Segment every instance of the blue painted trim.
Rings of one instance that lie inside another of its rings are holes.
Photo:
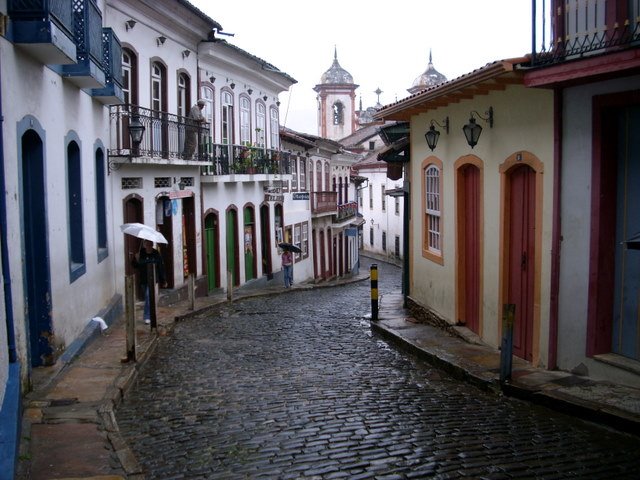
[[[20,363],[11,363],[9,366],[9,376],[6,387],[3,404],[0,410],[0,478],[5,479],[13,479],[15,475],[19,450],[19,444],[21,421],[20,367]]]

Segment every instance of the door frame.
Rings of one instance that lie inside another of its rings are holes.
[[[539,365],[541,359],[540,346],[541,286],[542,252],[543,187],[544,164],[534,155],[526,151],[521,151],[511,155],[499,166],[500,180],[500,229],[499,266],[500,272],[499,289],[498,328],[499,338],[502,338],[502,306],[507,301],[509,285],[509,246],[508,236],[509,232],[510,204],[508,197],[509,185],[509,174],[513,168],[523,165],[528,165],[535,173],[535,235],[534,246],[535,252],[534,269],[532,344],[532,355],[531,362],[533,366]]]
[[[456,225],[456,260],[455,264],[456,294],[455,317],[457,321],[462,318],[466,318],[466,254],[465,241],[466,233],[465,228],[466,210],[466,194],[461,183],[462,169],[470,165],[475,167],[479,170],[478,191],[478,229],[477,233],[479,254],[478,265],[479,276],[478,283],[478,297],[481,301],[483,297],[484,245],[484,165],[481,159],[474,155],[467,155],[460,158],[454,163],[455,203]],[[483,327],[483,315],[482,300],[478,307],[478,316],[476,329],[470,329],[482,337]]]

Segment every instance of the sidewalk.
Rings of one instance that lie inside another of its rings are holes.
[[[408,310],[402,307],[403,299],[401,294],[383,295],[379,309],[379,320],[372,323],[372,329],[393,342],[402,346],[434,365],[447,371],[456,377],[474,384],[481,388],[530,401],[593,422],[610,426],[622,431],[640,435],[640,389],[592,379],[565,372],[535,368],[523,360],[513,357],[512,380],[500,385],[500,351],[486,345],[470,342],[460,337],[454,336],[439,328],[416,321]]]
[[[158,309],[158,332],[150,332],[149,326],[144,324],[140,312],[137,316],[137,363],[122,362],[125,352],[125,326],[122,318],[92,341],[77,357],[66,364],[38,370],[33,391],[25,397],[21,451],[17,478],[22,480],[61,479],[91,479],[96,480],[143,479],[144,475],[133,454],[119,434],[114,412],[129,388],[134,384],[138,370],[153,351],[159,337],[168,333],[176,322],[215,307],[227,301],[224,293],[196,299],[194,311],[186,300]],[[640,390],[599,382],[569,374],[532,368],[525,363],[514,358],[513,380],[504,390],[507,394],[516,396],[640,435]],[[488,347],[470,343],[429,325],[417,323],[402,306],[402,294],[385,294],[381,300],[378,322],[372,322],[372,329],[451,373],[480,387],[499,392],[499,351]],[[368,272],[361,272],[357,277],[314,284],[302,284],[285,291],[281,286],[258,289],[239,289],[234,292],[234,300],[263,295],[283,294],[291,291],[334,286],[368,279]]]

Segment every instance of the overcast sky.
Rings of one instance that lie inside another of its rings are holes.
[[[450,80],[496,60],[523,56],[531,51],[531,0],[328,0],[314,2],[302,0],[244,0],[223,2],[207,0],[189,0],[222,26],[225,33],[233,33],[235,37],[223,37],[228,41],[272,64],[298,81],[289,91],[281,94],[281,124],[298,131],[317,135],[316,114],[316,95],[312,88],[320,82],[321,75],[331,67],[336,46],[339,64],[350,73],[357,85],[356,98],[362,98],[364,108],[375,105],[377,98],[375,90],[381,88],[380,102],[385,105],[409,96],[407,90],[416,78],[426,70],[431,49],[434,67]]]

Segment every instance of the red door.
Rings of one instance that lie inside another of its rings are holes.
[[[480,174],[478,167],[469,164],[460,169],[460,197],[458,202],[462,224],[460,241],[463,254],[461,295],[463,295],[461,302],[460,322],[464,324],[472,331],[479,334],[480,302]]]
[[[513,346],[513,353],[517,356],[532,361],[532,354],[535,254],[535,173],[529,166],[523,165],[512,170],[509,174],[509,215],[508,248],[509,252],[508,267],[508,294],[507,303],[515,304],[515,312]]]

